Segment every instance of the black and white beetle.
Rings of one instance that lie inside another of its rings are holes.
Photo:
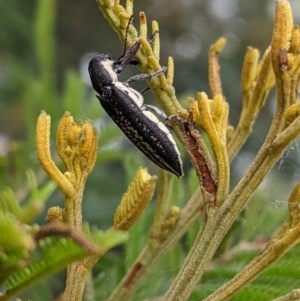
[[[94,57],[89,63],[88,69],[91,80],[92,86],[99,94],[98,98],[103,108],[130,140],[152,161],[160,167],[174,174],[179,177],[183,176],[182,162],[175,142],[169,130],[153,113],[154,112],[168,121],[168,117],[156,107],[144,104],[144,99],[141,93],[130,87],[129,82],[148,79],[165,71],[165,68],[151,75],[145,74],[139,74],[132,77],[123,83],[118,80],[118,75],[127,64],[135,63],[135,56],[140,46],[140,42],[137,41],[118,59],[114,61],[108,54],[100,54]]]

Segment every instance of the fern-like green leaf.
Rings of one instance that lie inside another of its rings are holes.
[[[84,245],[73,239],[57,236],[55,237],[49,237],[42,239],[35,250],[30,256],[28,260],[28,264],[23,268],[19,269],[13,273],[4,281],[3,286],[5,290],[5,294],[0,297],[0,301],[9,300],[7,299],[30,287],[44,278],[64,268],[74,261],[82,259],[90,254],[88,250]],[[127,240],[128,234],[120,231],[111,231],[105,232],[97,230],[91,230],[89,226],[85,224],[84,229],[84,235],[103,253],[115,246]],[[5,260],[9,260],[8,256]]]
[[[88,255],[87,251],[71,239],[59,237],[57,238],[47,238],[39,243],[38,247],[35,253],[33,253],[29,259],[28,264],[25,268],[21,269],[14,273],[4,282],[3,286],[5,290],[5,294],[0,297],[0,301],[7,300],[21,291],[28,288],[42,279],[63,268],[75,261],[83,258]]]
[[[299,287],[299,281],[300,247],[298,246],[292,249],[284,256],[274,263],[255,280],[247,285],[243,290],[231,298],[232,301],[257,301],[255,300],[265,301],[273,299],[283,295],[294,289]],[[193,294],[191,300],[201,300],[213,292],[220,286],[227,281],[228,281],[244,267],[255,255],[259,251],[245,251],[235,255],[230,261],[229,261],[214,265],[213,269],[207,272],[197,290]]]
[[[105,252],[114,247],[120,244],[125,242],[128,238],[128,233],[126,232],[117,230],[103,231],[96,229],[91,229],[89,225],[85,224],[83,227],[83,233],[89,237],[95,245],[102,249]]]

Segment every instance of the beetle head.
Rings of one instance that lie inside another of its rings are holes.
[[[113,84],[117,81],[118,81],[116,72],[114,71],[113,66],[113,62],[110,56],[110,55],[105,54],[101,54],[96,56],[89,62],[89,64],[88,69],[92,84],[93,87],[100,95],[103,90],[106,87]]]

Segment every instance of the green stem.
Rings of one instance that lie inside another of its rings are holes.
[[[164,301],[184,301],[188,299],[201,277],[207,265],[210,261],[217,249],[221,241],[236,218],[260,183],[268,172],[276,162],[290,141],[289,139],[299,134],[298,127],[293,127],[289,136],[283,141],[276,143],[276,148],[266,142],[261,149],[255,160],[250,167],[246,175],[241,180],[220,208],[208,208],[207,217],[207,223],[204,228],[200,231],[191,250],[186,259],[181,270],[171,285],[163,300]]]
[[[140,287],[143,282],[152,271],[154,267],[163,257],[178,241],[200,215],[203,210],[203,201],[201,195],[200,189],[197,189],[196,191],[185,207],[181,212],[181,216],[172,232],[170,234],[163,242],[155,247],[149,242],[133,264],[122,280],[107,301],[126,301],[130,300],[135,291]]]

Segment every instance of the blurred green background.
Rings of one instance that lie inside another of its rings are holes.
[[[93,52],[109,53],[114,57],[121,56],[124,47],[98,10],[96,1],[72,0],[0,0],[0,186],[8,185],[14,189],[21,200],[25,200],[28,194],[26,175],[28,169],[34,170],[40,183],[46,182],[46,176],[40,168],[36,157],[34,141],[36,120],[40,111],[45,109],[52,119],[52,136],[53,154],[55,150],[55,132],[59,121],[65,111],[71,112],[75,119],[91,119],[97,128],[99,137],[99,153],[96,166],[88,181],[84,198],[84,219],[105,229],[110,227],[114,210],[138,166],[147,166],[152,173],[157,174],[157,168],[145,158],[124,136],[104,113],[90,85],[87,70],[87,63]],[[197,91],[209,92],[207,84],[207,55],[210,45],[221,36],[226,36],[228,43],[220,58],[224,93],[230,105],[230,122],[236,126],[241,108],[240,71],[247,46],[253,46],[263,52],[270,42],[272,33],[274,6],[273,0],[155,0],[149,1],[135,0],[135,24],[138,23],[138,13],[141,9],[146,12],[149,26],[152,19],[158,20],[160,27],[161,53],[161,64],[166,63],[168,56],[173,56],[175,63],[175,87],[182,104],[187,107],[187,96],[194,96]],[[240,235],[246,240],[268,236],[275,230],[274,226],[285,217],[288,192],[299,178],[300,170],[300,147],[296,141],[285,153],[269,177],[264,181],[256,195],[257,201],[249,209],[248,218],[244,220]],[[259,116],[252,135],[234,161],[232,167],[232,186],[243,175],[263,141],[275,106],[274,91]],[[62,205],[63,197],[59,192],[55,192],[45,206]],[[295,20],[300,24],[300,1],[294,0],[290,3],[293,8]],[[130,67],[121,78],[126,79],[129,75],[138,73],[137,67]],[[185,174],[189,174],[189,163],[183,152]],[[44,223],[46,209],[36,222]],[[257,218],[262,211],[266,212],[264,221]],[[150,92],[145,98],[148,103],[153,101]],[[274,221],[266,223],[269,216]]]

